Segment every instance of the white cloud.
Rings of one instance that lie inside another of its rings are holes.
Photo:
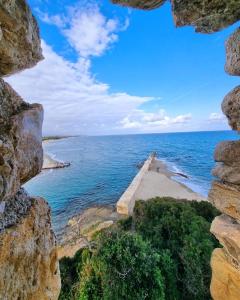
[[[78,51],[80,55],[84,57],[93,56],[98,56],[102,55],[105,51],[112,44],[117,41],[118,37],[116,34],[119,25],[117,20],[111,19],[107,20],[99,11],[98,7],[94,6],[84,10],[78,9],[74,10],[72,18],[68,28],[64,29],[63,32],[66,37],[71,45]]]
[[[123,92],[119,93],[111,93],[108,85],[97,81],[90,73],[90,60],[82,58],[75,64],[69,62],[57,54],[43,40],[42,45],[45,59],[34,68],[25,71],[6,79],[19,93],[26,101],[40,103],[44,105],[45,114],[44,129],[44,134],[87,134],[112,133],[113,130],[118,131],[117,126],[123,118],[140,105],[145,102],[154,99],[151,97],[143,97],[133,96]]]
[[[51,16],[47,13],[42,12],[39,8],[36,8],[35,11],[41,20],[42,21],[50,25],[54,25],[60,28],[63,28],[68,21],[63,15],[51,15]]]
[[[169,117],[166,112],[166,111],[162,109],[154,113],[145,112],[137,109],[130,114],[126,117],[123,118],[120,122],[120,126],[121,126],[126,129],[139,129],[142,131],[160,131],[163,129],[169,129],[169,128],[173,129],[180,125],[181,126],[188,123],[192,118],[191,114],[179,115],[175,117]]]
[[[213,112],[215,113],[211,113],[209,116],[208,120],[211,122],[224,122],[226,121],[226,117],[221,113],[219,113]]]
[[[106,134],[130,132],[136,130],[141,132],[169,130],[174,130],[183,126],[191,120],[191,114],[180,115],[173,117],[168,116],[164,109],[153,113],[148,113],[138,108],[142,104],[155,98],[151,97],[143,97],[131,95],[124,92],[112,93],[108,84],[97,81],[95,77],[91,72],[91,56],[100,56],[118,39],[117,32],[124,30],[130,25],[128,17],[122,25],[117,19],[108,19],[103,16],[96,5],[88,5],[84,8],[76,7],[69,9],[68,14],[51,16],[38,12],[44,22],[57,26],[78,55],[77,63],[73,63],[56,53],[46,42],[42,41],[43,52],[45,59],[35,67],[15,75],[7,79],[23,98],[31,103],[36,102],[43,104],[45,112],[43,134]]]
[[[70,45],[83,57],[96,56],[100,56],[113,44],[118,40],[117,32],[124,31],[129,27],[129,17],[126,18],[123,24],[117,19],[112,18],[108,19],[101,13],[98,6],[90,3],[90,4],[83,6],[79,4],[68,9],[68,13],[65,15],[50,15],[37,10],[38,15],[43,22],[57,26],[61,30],[62,34],[66,37]]]

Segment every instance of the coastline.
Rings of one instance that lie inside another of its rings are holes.
[[[117,204],[117,209],[118,213],[126,215],[132,215],[135,203],[138,200],[146,200],[157,197],[172,197],[178,199],[196,200],[197,201],[207,200],[204,196],[197,193],[192,190],[184,184],[174,179],[174,177],[178,176],[182,176],[186,178],[186,175],[179,173],[172,172],[168,169],[166,164],[159,160],[152,154],[145,162],[138,174],[135,177],[132,182],[120,198]]]
[[[70,162],[65,162],[58,160],[54,159],[50,154],[45,152],[45,150],[44,149],[43,159],[43,163],[42,170],[56,169],[61,168],[69,167],[71,165]],[[48,143],[53,142],[57,140],[64,139],[70,137],[70,136],[66,137],[49,137],[42,140],[42,143],[43,145]]]
[[[61,259],[63,256],[73,257],[77,250],[87,246],[95,233],[112,225],[119,220],[132,214],[135,203],[138,200],[148,200],[157,197],[170,197],[178,199],[183,199],[199,201],[208,201],[205,197],[193,191],[185,185],[175,180],[174,177],[179,176],[186,178],[186,174],[177,173],[170,171],[165,163],[157,159],[152,155],[145,161],[145,162],[140,170],[114,207],[104,205],[102,206],[92,206],[85,210],[81,213],[71,218],[61,234],[58,238],[59,243],[58,250],[58,254]]]
[[[63,162],[53,159],[49,154],[45,153],[44,154],[42,170],[55,169],[69,167],[70,165],[70,163],[68,162]]]

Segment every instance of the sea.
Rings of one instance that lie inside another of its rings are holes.
[[[139,166],[152,152],[156,152],[159,159],[166,163],[167,167],[172,171],[185,174],[188,178],[177,175],[174,179],[186,185],[194,191],[207,196],[212,179],[211,170],[214,165],[213,155],[215,146],[221,141],[228,140],[236,140],[240,137],[232,131],[219,131],[209,132],[170,133],[102,136],[84,136],[72,137],[51,141],[44,144],[44,151],[55,159],[66,162],[70,162],[71,166],[63,169],[45,170],[27,183],[25,187],[29,194],[44,197],[51,205],[53,226],[56,232],[60,233],[71,217],[82,212],[86,208],[97,205],[114,205],[131,182],[139,170]]]

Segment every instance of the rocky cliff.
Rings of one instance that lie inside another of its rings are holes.
[[[216,249],[213,253],[211,263],[212,271],[211,294],[214,300],[235,300],[240,299],[240,141],[227,141],[219,144],[216,149],[215,154],[215,159],[217,164],[213,171],[213,175],[218,178],[212,183],[212,187],[209,193],[209,199],[223,214],[215,219],[212,224],[211,231],[217,238],[224,248],[220,249]],[[209,1],[201,0],[168,0],[171,2],[174,21],[177,26],[182,26],[189,25],[194,26],[197,32],[208,33],[218,31],[231,25],[240,19],[240,0],[213,0]],[[229,38],[226,42],[226,60],[225,71],[231,75],[240,76],[240,29],[238,28]],[[240,86],[238,86],[226,95],[222,103],[222,111],[226,116],[230,125],[233,130],[240,131]],[[112,2],[131,7],[148,10],[157,8],[166,2],[162,0],[153,1],[149,0],[112,0]]]
[[[51,227],[51,219],[49,205],[42,199],[29,196],[20,186],[26,182],[41,171],[43,159],[42,142],[42,132],[43,110],[42,106],[38,104],[28,104],[0,77],[0,299],[8,300],[43,299],[57,299],[60,291],[60,278],[55,237]],[[0,76],[5,76],[33,66],[42,58],[38,26],[25,0],[6,0],[0,2]]]

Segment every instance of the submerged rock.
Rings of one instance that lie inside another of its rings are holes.
[[[231,92],[226,95],[222,103],[222,109],[223,113],[227,116],[229,125],[231,126],[233,130],[235,130],[240,131],[240,86],[238,86],[231,91]]]
[[[43,58],[40,43],[39,30],[35,19],[30,10],[30,9],[25,0],[17,1],[9,0],[0,1],[0,21],[1,19],[0,28],[0,76],[8,75],[33,66]]]
[[[226,57],[225,71],[231,75],[235,75],[240,76],[240,28],[237,28],[237,29],[229,38],[226,43],[226,53],[227,59]]]

